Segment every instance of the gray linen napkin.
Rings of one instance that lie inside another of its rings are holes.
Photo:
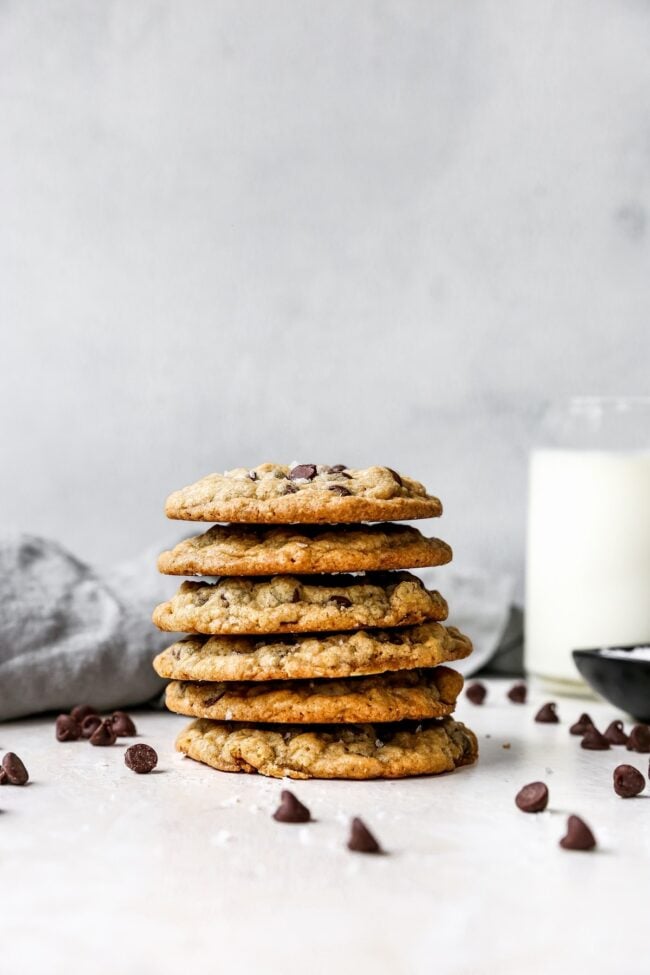
[[[158,633],[149,620],[153,605],[165,596],[165,581],[156,574],[154,552],[101,575],[51,540],[25,534],[0,539],[0,721],[47,710],[66,710],[78,703],[88,703],[104,710],[143,703],[161,692],[164,683],[151,668],[152,656],[170,642],[169,634]]]

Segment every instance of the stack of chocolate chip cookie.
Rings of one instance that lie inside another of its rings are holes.
[[[405,569],[446,564],[453,556],[448,544],[410,527],[388,522],[440,516],[442,504],[419,483],[384,466],[358,470],[339,465],[302,464],[292,467],[269,463],[208,476],[168,497],[166,512],[169,518],[220,523],[159,556],[161,573],[216,578],[182,583],[175,597],[157,607],[152,618],[160,629],[190,634],[158,655],[153,666],[169,681],[166,700],[171,710],[197,718],[177,739],[178,750],[220,770],[256,772],[271,776],[365,779],[446,772],[477,759],[475,734],[451,717],[463,678],[444,664],[468,656],[472,643],[455,628],[445,626],[447,602]]]

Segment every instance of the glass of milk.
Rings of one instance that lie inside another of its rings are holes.
[[[572,660],[571,650],[650,642],[650,397],[580,397],[548,408],[537,443],[530,457],[525,622],[525,661],[527,670],[554,691],[579,692],[585,689]]]

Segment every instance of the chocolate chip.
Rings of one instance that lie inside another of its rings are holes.
[[[301,591],[297,586],[293,591],[291,599],[291,602],[294,603],[300,602],[301,598]]]
[[[114,731],[117,737],[131,737],[137,735],[136,727],[132,719],[126,712],[117,710],[113,712],[110,720]]]
[[[607,739],[595,726],[587,727],[580,743],[582,748],[589,750],[607,750],[611,747],[610,743]]]
[[[531,813],[535,813],[540,812],[546,809],[548,802],[549,795],[547,786],[542,782],[533,782],[521,788],[515,798],[515,802],[518,808],[524,812]]]
[[[347,465],[337,464],[329,467],[327,470],[328,473],[341,473],[347,470]]]
[[[144,743],[140,743],[131,746],[126,749],[124,760],[127,767],[138,774],[148,774],[157,766],[158,758],[156,751],[150,746]]]
[[[97,746],[110,746],[115,744],[117,737],[112,725],[112,720],[109,718],[102,721],[96,728],[90,736],[89,740],[92,745]]]
[[[347,608],[352,606],[352,601],[347,597],[343,595],[338,594],[334,594],[329,597],[328,602],[334,603],[342,608]]]
[[[302,464],[295,467],[290,471],[288,476],[291,480],[302,479],[311,480],[317,475],[317,466],[313,464]]]
[[[290,494],[294,494],[298,492],[298,488],[290,482],[287,482],[283,489],[284,495]]]
[[[612,721],[604,733],[604,737],[613,745],[627,745],[628,737],[623,730],[624,726],[622,720]]]
[[[587,713],[582,713],[577,721],[570,727],[569,732],[572,735],[583,735],[587,729],[594,726],[593,720],[591,718]]]
[[[301,803],[293,793],[284,789],[281,793],[281,803],[272,815],[276,821],[290,823],[305,823],[311,821],[311,817],[309,809]]]
[[[88,739],[99,726],[103,722],[100,716],[96,714],[90,714],[85,717],[81,725],[81,733],[82,737]]]
[[[0,786],[3,785],[9,784],[9,780],[6,772],[4,768],[0,765]]]
[[[646,753],[650,752],[650,727],[645,724],[638,724],[633,727],[630,732],[627,744],[627,749],[641,753]]]
[[[211,696],[203,701],[203,705],[206,707],[210,707],[214,705],[225,695],[226,691],[224,690],[219,693]]]
[[[88,715],[98,714],[95,708],[89,705],[83,704],[85,705],[78,705],[72,708],[70,715],[77,723],[81,724]]]
[[[399,486],[403,486],[403,482],[401,476],[394,470],[388,467],[384,468],[387,469]]]
[[[380,845],[372,834],[368,829],[360,818],[354,817],[351,823],[351,828],[347,846],[349,850],[357,852],[377,854],[382,852]]]
[[[487,695],[487,688],[480,682],[474,682],[466,688],[466,697],[475,705],[482,705]]]
[[[513,685],[507,693],[507,696],[511,702],[519,704],[526,703],[527,695],[527,688],[525,684],[521,683],[518,683]]]
[[[643,775],[634,767],[626,764],[622,764],[615,768],[613,775],[613,784],[614,790],[621,798],[629,798],[634,797],[641,793],[645,787],[645,780]]]
[[[351,491],[342,485],[337,484],[333,484],[328,486],[328,490],[334,494],[341,496],[351,496]]]
[[[559,719],[556,713],[556,705],[554,702],[550,702],[543,705],[537,713],[534,720],[541,723],[559,723]]]
[[[75,741],[79,739],[81,735],[81,728],[79,723],[71,715],[65,714],[61,714],[56,718],[55,729],[55,733],[57,741],[62,742],[71,741]]]
[[[6,776],[7,784],[16,785],[22,785],[26,784],[29,778],[28,772],[20,758],[14,752],[7,752],[2,759],[2,766]]]
[[[592,850],[596,845],[596,841],[591,830],[581,818],[575,815],[568,816],[566,835],[560,841],[560,846],[565,849],[574,850]]]
[[[255,470],[251,470],[248,472],[248,476],[250,480],[255,481],[259,478]]]

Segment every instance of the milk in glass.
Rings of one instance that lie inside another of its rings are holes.
[[[548,443],[532,451],[530,462],[525,623],[525,657],[527,670],[560,690],[576,690],[581,682],[570,652],[575,649],[649,642],[650,638],[650,398],[582,398],[571,401],[565,408],[553,408],[541,438]]]

